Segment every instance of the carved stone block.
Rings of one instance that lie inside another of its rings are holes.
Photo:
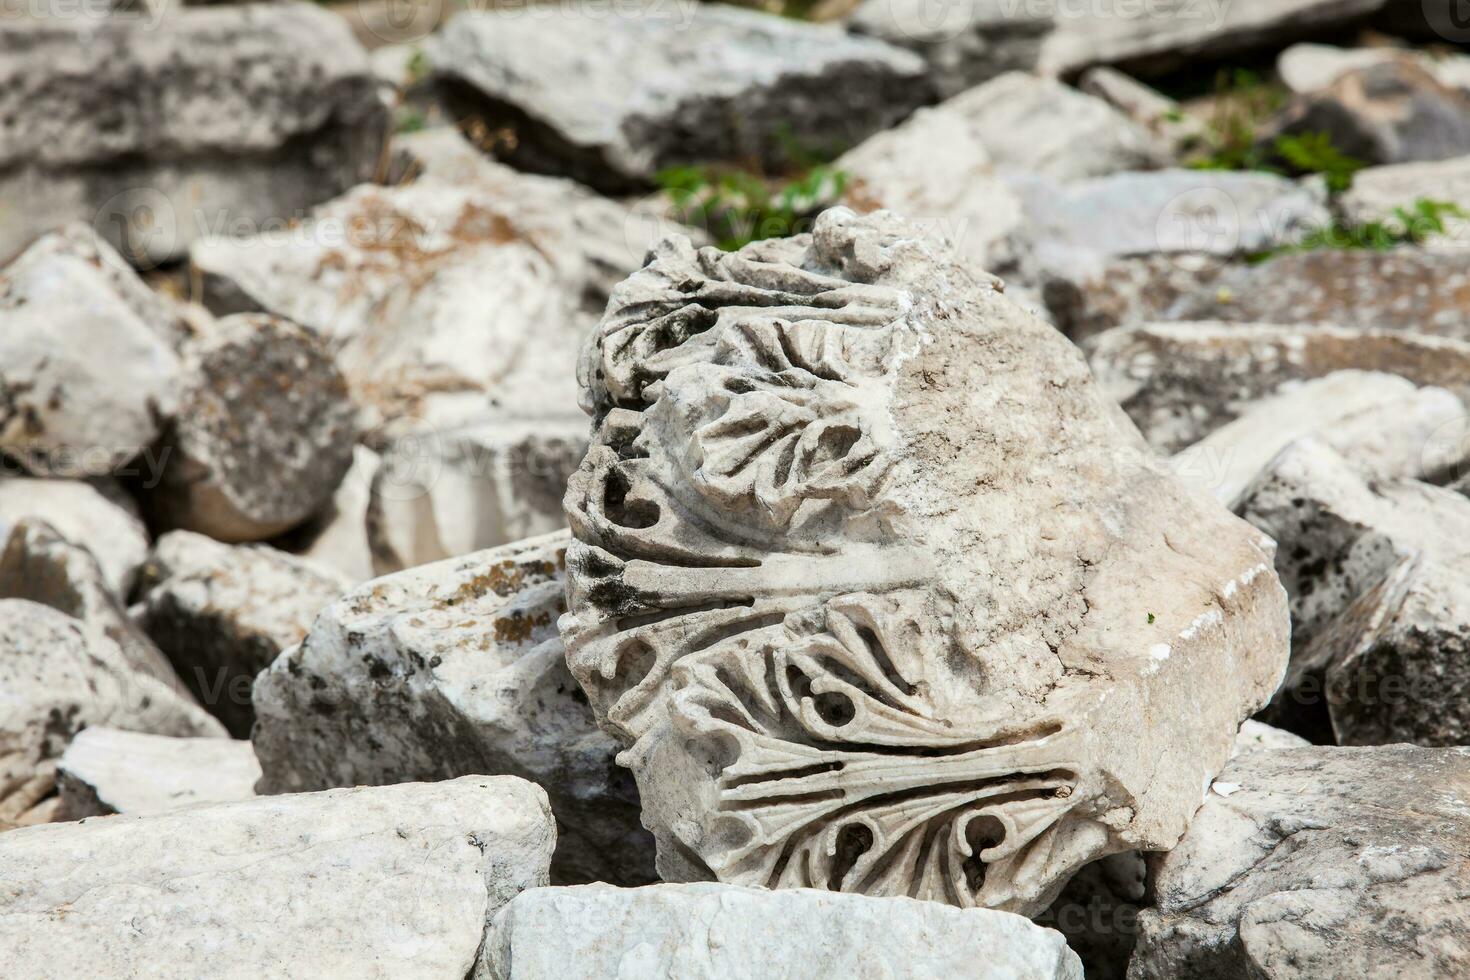
[[[1211,500],[1184,489],[1147,450],[1131,423],[1099,391],[1075,347],[950,259],[951,252],[886,211],[859,217],[840,207],[822,215],[811,234],[723,253],[671,237],[615,293],[581,363],[584,405],[595,418],[593,443],[567,494],[569,611],[560,621],[570,667],[605,726],[628,746],[619,759],[635,772],[664,878],[894,895],[1032,913],[1044,908],[1076,868],[1113,851],[1172,847],[1228,756],[1239,724],[1270,697],[1287,662],[1287,600],[1271,566],[1270,542]]]

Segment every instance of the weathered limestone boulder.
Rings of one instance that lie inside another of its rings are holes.
[[[356,416],[343,377],[322,341],[309,331],[287,320],[261,314],[243,314],[218,320],[214,332],[187,347],[187,368],[177,416],[162,438],[165,456],[157,484],[146,488],[144,503],[157,525],[199,532],[229,542],[263,540],[295,526],[325,507],[351,464]]]
[[[363,582],[382,572],[376,566],[368,529],[373,482],[381,465],[381,455],[364,445],[353,446],[353,462],[325,508],[304,524],[273,542],[278,547],[316,563],[332,568],[353,584]]]
[[[1470,202],[1470,156],[1445,160],[1365,168],[1354,175],[1353,185],[1336,200],[1335,205],[1349,226],[1394,219],[1396,210],[1402,208],[1412,213],[1416,200],[1432,200],[1450,203]],[[1443,214],[1440,218],[1446,228],[1445,236],[1436,235],[1427,224],[1409,227],[1423,236],[1425,248],[1451,250],[1463,247],[1465,240],[1465,219]]]
[[[1301,96],[1271,128],[1271,133],[1326,133],[1334,146],[1350,157],[1373,164],[1390,164],[1448,159],[1470,153],[1470,92],[1444,84],[1425,68],[1408,61],[1394,60],[1347,72],[1324,89]]]
[[[290,976],[308,970],[322,976],[451,980],[487,976],[479,952],[488,919],[515,894],[543,884],[555,834],[542,790],[514,778],[471,777],[450,782],[353,789],[192,807],[154,815],[121,815],[0,834],[0,880],[7,882],[0,931],[8,974],[41,980],[83,976],[185,978],[226,975],[244,977]]]
[[[1176,321],[1222,320],[1232,322],[1330,324],[1342,327],[1403,330],[1470,341],[1470,256],[1463,251],[1439,252],[1413,248],[1385,250],[1318,250],[1282,255],[1258,264],[1233,267],[1148,318]]]
[[[1398,375],[1417,385],[1447,387],[1463,400],[1470,395],[1470,343],[1406,332],[1265,324],[1152,323],[1116,328],[1091,338],[1085,346],[1091,368],[1100,385],[1126,411],[1152,446],[1166,453],[1176,453],[1233,420],[1262,400],[1295,383],[1351,369]]]
[[[575,401],[567,401],[562,411],[540,417],[481,411],[469,418],[441,428],[417,421],[387,427],[381,465],[374,474],[367,514],[367,532],[378,575],[499,546],[566,527],[562,504],[568,478],[577,468],[587,445],[585,417],[575,413]]]
[[[0,479],[0,540],[8,538],[10,526],[22,518],[33,518],[45,521],[68,539],[87,548],[95,557],[109,587],[119,596],[126,596],[134,580],[137,569],[147,557],[149,542],[145,527],[137,515],[116,502],[90,482],[75,480],[45,480],[16,477]]]
[[[1175,149],[1180,148],[1204,135],[1206,128],[1199,118],[1189,115],[1177,101],[1126,74],[1105,66],[1098,66],[1085,71],[1077,82],[1079,90],[1103,100],[1116,108],[1160,139],[1166,148]]]
[[[695,977],[739,978],[825,976],[939,977],[972,974],[980,962],[986,974],[1024,980],[1082,980],[1082,965],[1060,935],[1014,914],[984,909],[955,909],[903,897],[877,898],[802,890],[776,892],[711,883],[653,885],[631,889],[599,884],[529,890],[511,901],[497,915],[486,939],[486,960],[492,980],[550,980],[554,978],[635,975],[655,980]]]
[[[252,722],[251,687],[257,674],[270,665],[281,651],[301,641],[318,613],[346,593],[353,583],[333,570],[262,545],[233,547],[192,532],[171,532],[160,538],[143,572],[138,623],[168,656],[193,694],[225,723],[235,738],[249,737]]]
[[[29,600],[51,608],[79,620],[90,631],[99,632],[116,644],[128,666],[189,697],[167,658],[130,617],[120,593],[113,591],[96,559],[88,549],[66,540],[52,525],[38,518],[27,517],[13,523],[0,551],[0,598]]]
[[[1470,822],[1464,802],[1470,792],[1470,750],[1387,746],[1378,748],[1303,748],[1245,754],[1225,768],[1180,846],[1158,857],[1153,882],[1158,906],[1141,913],[1139,944],[1128,971],[1130,980],[1230,980],[1246,976],[1278,980],[1347,976],[1380,980],[1458,976],[1470,969],[1470,905],[1466,901],[1466,876],[1470,871]]]
[[[1243,723],[1233,746],[1231,759],[1251,751],[1266,751],[1307,746],[1309,742],[1295,734],[1255,720],[1249,720]]]
[[[215,310],[262,309],[310,327],[330,342],[356,401],[372,410],[374,423],[404,416],[434,417],[438,403],[470,400],[482,406],[488,394],[521,408],[572,402],[575,354],[591,322],[580,310],[584,295],[600,309],[610,282],[635,267],[640,256],[627,243],[627,213],[611,203],[593,207],[585,190],[552,199],[543,187],[526,194],[524,181],[477,173],[464,184],[426,177],[399,187],[362,186],[316,210],[297,234],[206,240],[192,249],[193,268],[204,278],[206,302]],[[541,180],[565,188],[570,182]]]
[[[134,294],[117,287],[122,277],[99,251],[71,232],[42,238],[0,273],[0,447],[33,474],[72,477],[111,473],[145,450],[158,436],[163,419],[173,410],[181,368],[170,338],[140,308]],[[2,53],[11,31],[29,29],[8,26],[0,34],[0,79],[11,64]],[[13,199],[5,192],[4,140],[0,140],[0,199]],[[0,256],[13,250],[3,236],[12,234],[10,219],[0,236]],[[0,105],[15,92],[0,81]]]
[[[1408,62],[1431,74],[1442,84],[1452,88],[1470,89],[1470,58],[1460,55],[1381,46],[1347,49],[1315,43],[1298,43],[1282,51],[1276,61],[1276,77],[1287,89],[1296,94],[1306,94],[1330,87],[1341,77],[1351,72],[1387,63]]]
[[[1402,377],[1348,369],[1310,380],[1263,400],[1239,417],[1173,457],[1171,464],[1178,477],[1230,507],[1279,452],[1301,438],[1316,437],[1348,458],[1361,472],[1374,478],[1424,478],[1456,468],[1470,455],[1465,403],[1443,388],[1419,387]]]
[[[1272,174],[1172,169],[1149,173],[1120,173],[1063,186],[1047,180],[1030,180],[1019,183],[1026,217],[1025,233],[1044,278],[1059,275],[1070,279],[1103,274],[1110,260],[1144,255],[1215,256],[1222,260],[1290,244],[1307,231],[1325,226],[1331,220],[1320,194],[1293,181]]]
[[[1267,715],[1272,722],[1318,739],[1333,738],[1348,745],[1406,741],[1427,745],[1463,744],[1470,736],[1470,594],[1463,571],[1470,566],[1470,501],[1455,491],[1411,481],[1371,481],[1320,442],[1306,442],[1283,454],[1244,495],[1240,513],[1279,542],[1276,567],[1292,598],[1293,659],[1286,681]]]
[[[912,50],[928,64],[927,81],[939,98],[948,98],[1008,71],[1029,71],[1036,63],[1043,39],[1055,25],[1050,11],[1032,5],[1008,4],[1000,0],[967,0],[935,6],[920,0],[864,0],[847,21],[848,30]]]
[[[515,10],[481,12],[453,19],[427,45],[429,64],[451,95],[455,118],[477,118],[496,141],[496,155],[520,170],[569,176],[605,192],[643,188],[665,167],[704,161],[756,160],[775,166],[791,159],[793,135],[807,153],[849,145],[892,125],[932,97],[919,56],[873,39],[850,36],[837,27],[803,23],[721,6],[693,5],[676,9],[593,11],[567,6],[542,17]]]
[[[1049,73],[1064,74],[1098,63],[1144,63],[1158,67],[1179,66],[1195,55],[1217,56],[1259,47],[1279,47],[1281,41],[1327,26],[1336,29],[1353,19],[1376,11],[1386,0],[1233,0],[1227,3],[1204,3],[1197,0],[1160,0],[1150,3],[1067,3],[1058,8],[1068,15],[1058,19],[1058,29],[1045,40],[1038,68]]]
[[[477,773],[520,775],[548,789],[560,830],[553,872],[559,881],[609,880],[637,885],[652,879],[652,842],[639,825],[637,794],[626,772],[615,765],[616,743],[600,731],[567,668],[555,621],[563,609],[565,531],[510,546],[406,571],[369,582],[326,609],[303,642],[282,654],[256,682],[254,742],[264,773],[259,789],[264,793],[297,792],[336,786],[442,779]]]
[[[1020,72],[1009,72],[951,99],[945,106],[963,117],[986,148],[1000,173],[1045,177],[1061,181],[1095,177],[1122,171],[1150,169],[1164,165],[1167,156],[1153,135],[1107,103],[1054,80]]]
[[[1055,265],[1038,271],[1045,303],[1057,327],[1078,343],[1109,329],[1159,320],[1181,305],[1199,295],[1222,274],[1222,256],[1206,253],[1177,252],[1123,257],[1104,262],[1100,270],[1090,261],[1076,268]],[[1181,315],[1175,319],[1190,319]]]
[[[168,298],[149,287],[127,261],[89,221],[72,221],[36,237],[6,270],[12,282],[22,282],[29,288],[43,288],[42,296],[48,303],[64,297],[70,285],[112,294],[130,309],[136,317],[172,346],[177,347],[194,333],[176,305]]]
[[[729,883],[893,894],[1036,913],[1079,866],[1113,851],[1171,847],[1227,754],[1238,727],[1274,691],[1286,662],[1286,604],[1261,535],[1175,480],[1093,381],[1080,354],[1063,337],[951,262],[914,227],[886,212],[860,217],[841,207],[822,214],[813,233],[721,254],[672,237],[617,291],[583,363],[584,402],[594,416],[594,443],[569,489],[568,607],[560,623],[569,665],[639,781],[644,821],[659,840],[659,872],[668,881],[712,876]]]
[[[5,695],[0,705],[0,830],[23,820],[25,813],[50,796],[55,786],[55,765],[72,737],[85,726],[102,725],[179,736],[216,736],[224,733],[211,717],[155,679],[132,670],[113,641],[85,629],[81,622],[40,604],[18,599],[0,599],[0,689]]]
[[[305,3],[169,10],[161,17],[8,19],[0,41],[0,196],[9,206],[0,239],[0,261],[18,251],[30,238],[70,218],[89,221],[136,265],[151,265],[183,255],[193,238],[238,224],[284,228],[306,208],[372,176],[386,138],[388,115],[365,55],[339,17]]]
[[[1007,179],[998,174],[978,131],[952,101],[919,111],[896,128],[874,135],[838,159],[833,166],[848,176],[842,202],[860,214],[885,208],[900,213],[933,233],[948,238],[963,262],[977,274],[1011,269],[1017,262],[1016,240],[1022,231],[1023,213],[1021,199]]]
[[[57,782],[62,804],[60,816],[69,820],[120,813],[135,814],[157,813],[199,803],[228,803],[252,798],[261,768],[248,741],[214,738],[180,738],[131,732],[107,727],[90,727],[76,735],[57,765]]]

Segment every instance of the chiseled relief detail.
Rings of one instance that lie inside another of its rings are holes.
[[[593,444],[565,499],[575,542],[568,552],[569,611],[561,623],[569,664],[605,725],[628,745],[620,760],[636,774],[664,876],[774,887],[810,887],[1024,910],[1042,905],[1081,862],[1134,844],[1112,828],[1137,801],[1107,776],[1088,772],[1087,716],[1071,706],[1097,691],[1055,665],[1017,669],[1028,678],[1012,689],[1003,662],[965,645],[982,583],[934,543],[954,505],[911,505],[928,465],[899,420],[912,376],[945,320],[965,314],[932,285],[943,257],[886,213],[859,218],[839,208],[823,216],[812,236],[759,243],[731,255],[671,238],[617,291],[580,367],[585,406],[596,420]],[[994,286],[942,268],[963,290],[1003,304]]]

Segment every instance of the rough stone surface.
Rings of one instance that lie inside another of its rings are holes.
[[[120,595],[111,588],[92,552],[65,539],[50,523],[29,516],[12,524],[0,552],[0,597],[40,603],[81,621],[88,630],[97,631],[115,643],[129,667],[177,690],[183,689],[168,659],[131,619]]]
[[[510,543],[566,527],[562,504],[568,479],[575,470],[586,449],[586,421],[567,402],[564,411],[543,417],[526,417],[486,412],[441,428],[419,423],[389,428],[382,463],[375,474],[367,514],[367,531],[378,575]]]
[[[329,569],[265,546],[230,546],[190,532],[172,532],[161,537],[144,571],[139,623],[167,655],[192,692],[239,738],[249,737],[253,717],[250,691],[255,677],[285,649],[301,641],[319,611],[338,599],[352,583]]]
[[[1286,605],[1261,536],[1173,479],[1099,389],[1071,343],[939,254],[915,229],[887,212],[860,217],[838,207],[819,217],[814,233],[721,254],[672,237],[616,293],[583,362],[584,402],[595,417],[595,441],[566,496],[575,544],[567,551],[569,612],[560,621],[570,667],[608,728],[625,741],[665,880],[715,876],[729,883],[823,888],[1039,912],[1079,866],[1113,851],[1171,847],[1224,758],[1239,726],[1274,691],[1286,661]]]
[[[1179,103],[1128,75],[1105,66],[1088,69],[1078,80],[1078,89],[1109,103],[1162,140],[1165,146],[1177,150],[1205,135],[1206,128],[1197,117],[1187,114]]]
[[[353,583],[363,582],[382,572],[375,564],[368,528],[373,482],[381,465],[381,455],[366,446],[360,444],[353,447],[353,462],[327,506],[310,520],[274,542],[277,547],[335,570]]]
[[[1267,715],[1272,722],[1316,738],[1358,744],[1410,741],[1427,745],[1464,744],[1470,736],[1470,594],[1463,572],[1470,564],[1470,501],[1455,491],[1411,481],[1371,482],[1328,448],[1316,442],[1295,446],[1251,487],[1241,504],[1241,514],[1278,541],[1277,569],[1292,598],[1294,655],[1286,681]]]
[[[162,448],[168,452],[157,487],[149,488],[143,500],[155,524],[199,532],[226,542],[264,540],[299,524],[326,506],[351,463],[356,418],[343,376],[323,343],[309,331],[289,321],[262,314],[243,314],[219,320],[213,333],[187,348],[187,369],[177,417],[163,437]]]
[[[0,540],[6,539],[13,523],[25,517],[43,520],[72,542],[86,547],[95,557],[109,587],[120,597],[126,596],[134,580],[137,569],[147,557],[149,542],[146,530],[137,515],[117,503],[96,486],[85,481],[9,478],[0,480]]]
[[[1310,744],[1307,740],[1295,734],[1255,720],[1249,720],[1242,724],[1232,751],[1232,759],[1247,752],[1275,750],[1300,747]]]
[[[33,474],[72,477],[112,473],[143,451],[158,437],[162,420],[172,411],[181,368],[169,337],[161,335],[158,325],[142,316],[132,293],[116,288],[121,277],[95,247],[89,250],[78,235],[44,236],[0,273],[0,447]],[[8,218],[6,232],[0,232],[0,256],[8,251],[3,236],[11,233]],[[0,80],[0,103],[14,93]],[[0,53],[11,34],[9,25],[0,35]],[[4,185],[3,151],[0,147],[0,188]]]
[[[1286,386],[1342,370],[1364,370],[1397,375],[1418,385],[1447,387],[1463,400],[1470,395],[1470,343],[1403,332],[1263,324],[1185,323],[1150,323],[1132,327],[1120,327],[1090,338],[1085,347],[1093,374],[1106,392],[1123,407],[1152,446],[1166,453],[1175,453],[1196,442]]]
[[[1222,259],[1263,251],[1294,242],[1305,232],[1325,226],[1331,220],[1319,194],[1291,180],[1271,174],[1174,169],[1148,173],[1121,173],[1063,186],[1042,179],[1020,182],[1026,220],[1023,228],[1044,275],[1056,270],[1070,277],[1102,274],[1109,261],[1130,256],[1165,255],[1213,255]]]
[[[1393,218],[1396,209],[1403,208],[1412,212],[1415,202],[1424,199],[1451,203],[1470,202],[1470,157],[1458,157],[1447,160],[1365,168],[1354,175],[1352,186],[1336,200],[1335,205],[1348,225],[1360,225]],[[1428,228],[1414,228],[1425,235],[1425,247],[1433,249],[1461,249],[1466,241],[1464,219],[1447,216],[1442,218],[1446,226],[1447,236],[1430,235]]]
[[[872,39],[849,36],[836,27],[779,19],[754,11],[701,5],[610,14],[567,8],[550,17],[491,11],[455,18],[431,40],[428,60],[462,109],[455,117],[476,116],[490,133],[501,133],[498,155],[519,169],[570,176],[606,192],[644,187],[664,167],[707,160],[762,160],[775,166],[788,158],[793,133],[806,144],[806,151],[840,149],[897,122],[932,96],[924,80],[926,66],[917,55]]]
[[[1106,262],[1100,271],[1090,262],[1075,268],[1054,266],[1040,271],[1042,296],[1058,328],[1079,344],[1095,334],[1114,328],[1157,320],[1178,306],[1198,295],[1222,273],[1222,256],[1199,253],[1176,253],[1127,257]]]
[[[701,977],[734,980],[806,976],[872,976],[914,978],[966,975],[983,962],[986,975],[1024,980],[1082,980],[1082,965],[1057,932],[1039,927],[1015,914],[982,909],[955,909],[903,897],[883,898],[793,890],[775,892],[709,883],[622,889],[597,884],[525,891],[498,913],[486,942],[490,974],[496,980],[550,980],[568,977],[608,977],[634,974],[654,980]]]
[[[951,99],[943,107],[962,116],[989,152],[999,172],[1027,176],[1039,176],[1064,181],[1161,166],[1167,157],[1152,135],[1109,104],[1054,80],[1012,71]]]
[[[374,175],[387,133],[387,113],[363,52],[337,16],[307,3],[169,10],[163,17],[9,20],[0,36],[0,198],[12,205],[0,234],[0,260],[15,253],[28,239],[71,217],[91,223],[136,264],[150,265],[183,255],[190,241],[223,225],[285,223],[304,209]]]
[[[1401,248],[1383,252],[1367,250],[1318,250],[1283,255],[1256,265],[1232,267],[1203,287],[1173,303],[1150,319],[1325,324],[1347,327],[1404,330],[1470,341],[1470,253]]]
[[[1324,89],[1299,97],[1270,131],[1327,134],[1335,147],[1352,158],[1374,164],[1389,164],[1450,159],[1470,153],[1470,93],[1445,85],[1426,69],[1407,61],[1391,61],[1351,71],[1341,76]]]
[[[1016,263],[1015,238],[1019,235],[1023,218],[1021,199],[1006,179],[997,173],[980,135],[964,114],[948,103],[920,111],[896,128],[875,135],[839,158],[833,166],[849,176],[843,202],[860,214],[882,209],[894,210],[950,242],[963,262],[977,274],[1005,271]]]
[[[1007,4],[1004,0],[965,0],[936,7],[921,0],[863,0],[846,23],[850,30],[915,52],[927,62],[929,83],[940,98],[950,97],[1008,71],[1029,71],[1036,63],[1044,37],[1055,24],[1049,12],[1032,6]]]
[[[113,728],[91,727],[76,735],[58,764],[58,783],[64,819],[72,820],[118,813],[139,814],[157,813],[199,803],[223,803],[251,799],[261,770],[249,741],[212,738],[180,738],[130,732]]]
[[[1443,388],[1420,388],[1402,377],[1348,369],[1310,380],[1258,403],[1247,412],[1173,457],[1173,469],[1183,480],[1230,506],[1280,451],[1299,439],[1315,436],[1344,455],[1362,472],[1375,478],[1422,478],[1459,466],[1470,452],[1470,440],[1464,439],[1467,409],[1458,397]]]
[[[224,734],[215,720],[156,680],[131,670],[114,642],[86,630],[79,621],[40,604],[18,599],[0,600],[0,690],[5,694],[0,721],[0,829],[4,829],[52,793],[55,785],[55,765],[72,737],[85,726],[102,725],[179,736],[212,736]]]
[[[1158,67],[1178,66],[1199,55],[1218,56],[1259,46],[1279,46],[1280,40],[1328,26],[1336,28],[1355,17],[1373,13],[1385,0],[1233,0],[1227,3],[1202,3],[1197,0],[1160,0],[1147,4],[1109,3],[1062,5],[1069,15],[1059,19],[1058,28],[1045,42],[1038,67],[1047,72],[1065,74],[1085,66],[1102,63],[1143,62]]]
[[[194,247],[191,263],[204,280],[206,302],[217,310],[259,309],[292,319],[328,338],[357,401],[375,411],[374,421],[434,416],[436,402],[471,400],[483,406],[487,394],[520,411],[572,403],[575,356],[595,309],[599,311],[612,284],[637,265],[643,250],[630,212],[561,180],[523,176],[481,161],[460,180],[430,172],[397,187],[363,186],[315,210],[297,234],[207,240]]]
[[[1302,748],[1242,755],[1223,771],[1180,846],[1160,858],[1153,879],[1158,908],[1143,911],[1138,948],[1130,965],[1129,980],[1231,980],[1245,976],[1282,980],[1345,976],[1384,980],[1458,976],[1470,969],[1470,905],[1466,882],[1470,867],[1470,821],[1464,801],[1470,793],[1470,749],[1374,748]]]
[[[1369,47],[1345,49],[1323,44],[1301,43],[1293,45],[1281,52],[1276,63],[1276,77],[1289,90],[1298,94],[1305,94],[1328,88],[1341,77],[1353,71],[1386,63],[1409,62],[1429,73],[1447,87],[1470,90],[1470,58],[1460,55],[1411,51],[1387,47]]]
[[[544,884],[554,833],[543,791],[514,778],[471,777],[451,782],[342,790],[201,806],[152,815],[121,815],[0,834],[0,879],[6,882],[5,914],[0,917],[0,944],[7,950],[6,972],[36,980],[98,975],[174,978],[293,976],[306,970],[320,976],[440,980],[487,977],[479,952],[488,919],[515,894]]]
[[[615,765],[616,743],[600,731],[566,666],[555,620],[563,608],[563,553],[569,539],[565,532],[376,579],[327,608],[302,644],[285,652],[256,683],[254,699],[258,721],[253,738],[263,768],[262,793],[296,792],[336,786],[450,778],[470,773],[519,774],[547,788],[560,828],[553,873],[561,881],[609,880],[637,885],[652,879],[652,842],[639,825],[636,790],[626,772]]]

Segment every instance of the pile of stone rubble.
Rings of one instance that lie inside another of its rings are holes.
[[[7,978],[277,976],[474,978],[607,977],[1404,978],[1470,974],[1470,250],[1470,55],[1420,41],[1462,42],[1436,5],[1383,0],[1236,0],[1232,4],[1066,5],[868,0],[830,24],[694,4],[516,6],[461,11],[419,37],[388,37],[372,7],[45,4],[0,19],[0,974]],[[779,173],[796,139],[836,151],[839,196],[790,234],[723,252],[656,188],[667,167],[733,163]],[[1223,94],[1177,103],[1139,80],[1233,57],[1274,61],[1275,103],[1258,139],[1324,134],[1364,164],[1345,188],[1322,176],[1193,167]],[[1427,200],[1433,228],[1385,247],[1320,247],[1324,230],[1378,227]],[[1326,30],[1370,29],[1354,48],[1301,42]]]

